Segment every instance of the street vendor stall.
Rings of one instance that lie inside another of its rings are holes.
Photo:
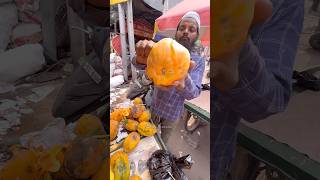
[[[146,108],[140,98],[137,98],[132,101],[128,100],[122,103],[117,104],[112,110],[110,117],[110,151],[111,163],[120,157],[114,154],[121,153],[128,158],[125,164],[129,167],[125,169],[126,173],[130,172],[130,176],[137,175],[142,179],[145,180],[151,179],[149,171],[148,172],[147,162],[153,153],[158,150],[162,149],[166,149],[164,144],[157,134],[157,130],[156,126],[152,123],[150,111]],[[111,169],[115,170],[116,168],[111,165]],[[114,174],[118,172],[115,172],[111,170]],[[118,165],[116,162],[114,166]]]
[[[148,162],[155,153],[163,150],[166,152],[170,153],[178,159],[181,158],[190,163],[188,168],[183,169],[184,172],[187,178],[191,179],[200,178],[205,179],[210,176],[210,153],[209,138],[201,140],[194,139],[194,136],[199,136],[200,131],[202,137],[210,137],[209,128],[209,124],[210,116],[208,111],[210,106],[210,101],[206,101],[209,103],[201,103],[204,99],[208,99],[210,91],[204,91],[200,97],[185,103],[185,115],[183,119],[181,119],[176,131],[171,135],[167,143],[164,143],[159,135],[148,114],[150,112],[144,106],[141,99],[137,98],[132,101],[127,100],[122,103],[118,104],[112,109],[110,123],[110,157],[111,169],[115,170],[117,165],[121,166],[121,162],[115,163],[121,157],[127,159],[125,163],[127,166],[126,171],[131,175],[129,176],[137,175],[144,180],[151,180],[152,178],[150,171],[150,162]],[[184,124],[189,120],[195,118],[201,121],[201,126],[189,133]],[[145,124],[150,122],[150,124],[146,125]]]

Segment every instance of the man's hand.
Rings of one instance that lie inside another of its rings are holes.
[[[255,4],[255,8],[254,15],[250,28],[254,28],[253,27],[260,24],[264,22],[270,17],[271,17],[272,13],[272,8],[273,10],[272,3],[269,1],[271,0],[257,0]]]
[[[175,81],[171,86],[155,86],[158,88],[164,90],[168,90],[172,88],[176,88],[177,90],[182,91],[185,89],[185,82],[186,78],[190,78],[188,72],[184,77],[179,80]],[[195,67],[196,63],[194,61],[190,61],[190,63],[189,70],[190,70]]]
[[[227,57],[221,60],[215,60],[211,61],[212,65],[211,67],[212,75],[212,80],[215,87],[222,92],[224,92],[233,89],[237,84],[239,80],[239,75],[238,68],[239,60],[238,62],[240,51],[241,50],[236,50],[238,51],[235,51]]]
[[[212,62],[212,68],[213,82],[216,88],[220,90],[221,92],[225,92],[234,88],[238,84],[239,78],[239,72],[238,68],[239,60],[239,55],[241,51],[242,47],[242,46],[238,49],[233,50],[233,52],[228,54],[228,56],[224,56],[223,59],[217,59],[219,60],[214,59]],[[250,29],[259,24],[262,23],[268,19],[272,14],[272,5],[270,1],[271,0],[257,0],[256,3],[255,8],[254,17],[252,21]]]
[[[136,45],[136,61],[137,63],[146,65],[147,63],[147,59],[153,46],[155,43],[152,41],[144,40],[139,41]]]

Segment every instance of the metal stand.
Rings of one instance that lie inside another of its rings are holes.
[[[119,20],[121,44],[121,52],[123,63],[124,69],[123,67],[124,77],[125,81],[128,81],[128,65],[127,48],[126,40],[125,27],[125,14],[123,4],[118,4]]]
[[[128,69],[129,65],[130,65],[132,72],[132,80],[133,80],[137,79],[137,75],[136,68],[132,65],[131,61],[135,55],[135,47],[134,34],[133,21],[132,0],[129,0],[125,2],[124,0],[121,0],[117,2],[119,3],[114,2],[110,4],[113,5],[117,4],[118,6],[119,20],[121,43],[122,58],[124,66],[124,77],[127,82],[128,78]],[[128,32],[127,30],[128,35],[129,47],[129,58],[127,55],[127,50],[125,24],[127,21],[127,26]]]

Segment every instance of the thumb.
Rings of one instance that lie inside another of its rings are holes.
[[[194,68],[196,65],[196,63],[195,62],[191,60],[190,63],[189,70]]]

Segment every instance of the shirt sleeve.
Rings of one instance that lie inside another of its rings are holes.
[[[183,91],[182,90],[182,95],[185,99],[190,100],[199,96],[201,92],[202,79],[205,68],[205,60],[202,58],[200,58],[200,60],[196,62],[196,66],[192,69],[190,70],[188,75],[185,81],[185,87]]]
[[[225,106],[231,109],[238,114],[245,120],[252,122],[263,119],[273,114],[284,111],[288,103],[291,93],[291,84],[293,68],[300,35],[303,26],[304,8],[303,1],[296,1],[286,7],[282,7],[282,10],[277,12],[277,15],[264,25],[262,30],[258,35],[255,44],[250,37],[240,53],[239,62],[239,82],[236,87],[228,92],[220,93],[219,100]]]

